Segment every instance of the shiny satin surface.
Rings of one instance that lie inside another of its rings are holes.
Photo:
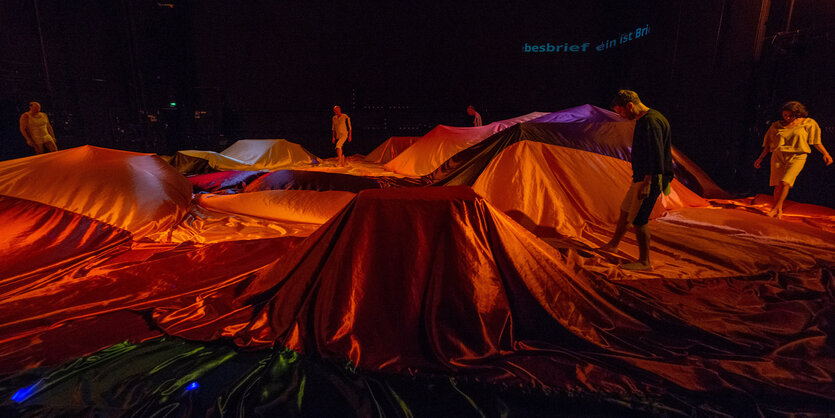
[[[178,151],[171,163],[182,172],[190,172],[201,169],[200,163],[195,160],[205,160],[211,168],[218,171],[239,170],[247,171],[284,169],[299,166],[309,166],[319,159],[299,144],[282,139],[244,139],[236,142],[221,152],[190,150]]]
[[[824,404],[835,402],[832,357],[827,341],[833,332],[828,313],[832,306],[832,281],[835,250],[833,233],[740,210],[715,208],[680,208],[652,222],[656,271],[627,273],[615,265],[638,251],[633,240],[627,240],[619,256],[581,256],[574,237],[537,238],[466,187],[365,190],[339,214],[292,251],[262,271],[245,288],[155,316],[168,333],[181,329],[192,339],[217,329],[240,344],[263,348],[272,340],[299,351],[337,359],[347,359],[362,369],[402,373],[470,373],[495,382],[522,381],[537,387],[598,392],[627,391],[637,396],[661,396],[672,393],[737,393],[765,406],[783,399]],[[206,302],[213,306],[212,321],[193,321],[191,317],[207,310]],[[589,236],[605,238],[607,225],[592,225]],[[228,302],[213,304],[214,300],[235,300],[225,313],[217,311]]]
[[[75,148],[18,159],[0,162],[0,195],[35,201],[83,215],[131,232],[136,238],[170,228],[179,222],[188,209],[191,198],[191,184],[167,163],[155,155],[135,153],[88,146]]]
[[[635,122],[620,117],[613,112],[590,105],[586,105],[548,114],[528,122],[518,123],[452,156],[432,172],[422,177],[425,183],[441,186],[446,185],[473,185],[489,162],[512,144],[523,141],[531,141],[588,151],[629,161],[631,157],[630,151]],[[713,182],[702,170],[673,146],[674,175],[678,180],[701,196],[716,198],[729,198],[728,194]]]
[[[263,201],[255,194],[205,196],[194,200],[176,225],[144,235],[91,216],[35,200],[3,194],[0,200],[0,366],[7,372],[48,365],[90,353],[124,340],[141,341],[165,333],[195,340],[228,340],[248,349],[287,346],[311,356],[349,362],[367,372],[471,377],[492,384],[520,385],[550,391],[632,397],[683,411],[735,411],[719,398],[741,398],[766,414],[835,411],[832,314],[835,268],[835,210],[788,202],[782,221],[762,215],[770,198],[704,200],[676,183],[672,197],[651,221],[654,271],[628,273],[616,264],[634,260],[638,252],[633,233],[628,232],[617,254],[597,254],[591,248],[608,240],[629,172],[628,163],[593,152],[518,140],[485,163],[473,180],[480,195],[467,187],[389,188],[361,191],[348,203],[349,193],[331,201],[324,192],[278,193]],[[114,194],[114,199],[98,198],[97,205],[125,198],[125,179],[94,176],[85,187]],[[334,173],[315,173],[303,181],[348,182]],[[62,202],[67,191],[49,188],[43,200]],[[221,212],[198,204],[203,199],[225,205]],[[56,163],[27,176],[59,176],[49,170]],[[166,194],[151,193],[148,201],[166,202]],[[84,172],[90,159],[79,159],[80,168],[62,172]],[[297,215],[319,222],[334,213],[324,224],[298,221]],[[0,164],[17,169],[25,165],[17,160]],[[154,165],[154,178],[169,171]],[[111,159],[96,159],[109,168]],[[272,209],[281,216],[269,220]]]
[[[385,164],[392,160],[409,147],[420,139],[422,137],[401,137],[391,137],[365,156],[364,161],[379,164]]]
[[[286,349],[252,351],[236,350],[227,344],[187,341],[171,338],[161,338],[139,344],[121,343],[59,368],[0,378],[0,399],[9,398],[3,388],[29,388],[28,397],[19,403],[0,401],[0,416],[166,416],[355,417],[431,417],[510,416],[534,417],[555,415],[572,417],[636,415],[630,409],[640,408],[648,412],[656,407],[649,402],[624,404],[621,399],[533,392],[473,381],[469,379],[434,376],[416,379],[412,376],[368,374],[345,365],[318,361]]]
[[[445,161],[457,153],[496,133],[516,124],[540,117],[547,113],[533,112],[522,116],[475,127],[455,127],[443,125],[438,125],[393,159],[384,165],[385,170],[408,176],[421,176],[429,174],[435,170]]]
[[[219,153],[212,154],[209,158],[209,164],[217,170],[273,170],[301,164],[311,164],[318,158],[298,144],[282,139],[243,139],[236,142]]]
[[[0,284],[0,302],[14,293],[30,287],[46,286],[45,277],[41,277],[31,282],[22,277],[38,277],[58,268],[82,261],[94,252],[122,246],[129,245],[132,237],[129,232],[86,217],[36,202],[7,196],[0,196]]]
[[[279,221],[233,213],[214,211],[195,204],[191,206],[188,212],[181,222],[171,229],[144,237],[150,240],[162,243],[199,243],[204,244],[245,240],[286,237],[305,237],[316,231],[320,225],[315,223],[292,221]]]
[[[0,239],[0,371],[6,372],[34,367],[86,354],[124,340],[138,341],[161,335],[146,316],[151,310],[188,304],[203,293],[251,279],[252,274],[298,243],[302,238],[287,236],[271,239],[236,240],[211,244],[135,241],[128,232],[80,215],[31,201],[0,197],[0,220],[4,221]]]
[[[509,215],[522,225],[539,235],[558,235],[582,238],[590,225],[606,225],[616,223],[619,216],[621,202],[632,181],[631,164],[620,159],[582,150],[530,141],[522,141],[508,147],[493,159],[474,183],[473,189],[496,207]],[[706,207],[711,205],[674,179],[671,194],[659,198],[650,218],[662,216],[668,211],[689,207]]]
[[[279,170],[260,177],[244,188],[244,193],[263,190],[303,190],[326,191],[333,190],[357,193],[362,190],[391,187],[410,187],[429,184],[420,178],[410,178],[390,176],[365,176],[334,172],[314,170]]]
[[[199,196],[197,202],[201,206],[214,211],[241,214],[266,219],[281,221],[291,221],[321,225],[337,213],[354,198],[355,193],[339,191],[283,190],[266,190],[228,195],[212,195],[204,194]]]
[[[263,175],[267,173],[263,171],[247,171],[234,170],[230,171],[226,171],[203,174],[193,175],[186,177],[193,186],[195,193],[200,192],[206,192],[215,193],[224,190],[237,190],[242,189]]]
[[[530,121],[534,123],[573,123],[578,122],[589,123],[610,122],[615,121],[629,123],[623,118],[609,110],[588,104],[578,106],[564,109],[554,112],[548,113]]]

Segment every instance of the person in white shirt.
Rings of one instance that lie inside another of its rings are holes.
[[[45,149],[49,152],[53,152],[57,151],[57,147],[54,134],[53,129],[46,114],[41,111],[41,105],[37,102],[30,102],[29,106],[29,110],[21,115],[19,122],[20,131],[26,140],[27,144],[33,148],[36,154],[42,154]]]
[[[334,116],[332,118],[332,143],[334,143],[337,152],[338,160],[338,164],[340,167],[345,166],[345,157],[342,148],[345,142],[351,142],[352,138],[352,129],[350,119],[347,114],[343,114],[339,105],[333,107]]]

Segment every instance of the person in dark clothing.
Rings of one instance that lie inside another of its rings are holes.
[[[668,194],[673,175],[673,167],[671,153],[671,138],[669,122],[661,113],[644,105],[636,93],[630,90],[619,90],[612,101],[612,109],[622,117],[636,121],[631,152],[633,175],[633,182],[621,206],[620,216],[613,236],[609,242],[599,249],[608,252],[615,252],[625,233],[627,225],[631,223],[634,227],[639,248],[639,258],[637,262],[622,264],[621,268],[632,270],[651,270],[650,253],[650,232],[647,226],[650,214],[661,192]]]

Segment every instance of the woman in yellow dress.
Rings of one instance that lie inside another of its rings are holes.
[[[805,164],[807,156],[811,151],[810,145],[814,147],[823,155],[824,162],[828,166],[834,161],[821,142],[821,132],[818,123],[813,119],[808,117],[808,113],[804,105],[796,101],[789,101],[782,106],[782,119],[773,123],[766,133],[763,143],[763,150],[753,165],[759,170],[762,161],[766,154],[772,153],[770,165],[770,186],[774,187],[774,206],[767,216],[780,218],[782,214],[782,207],[790,188],[794,185],[795,180]]]
[[[20,130],[28,145],[34,148],[36,154],[42,154],[45,149],[50,152],[58,151],[53,130],[46,113],[41,112],[41,105],[37,102],[30,102],[28,111],[22,114],[20,118]]]

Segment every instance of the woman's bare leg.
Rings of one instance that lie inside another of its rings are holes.
[[[779,220],[782,216],[783,208],[783,204],[786,198],[790,188],[788,184],[781,181],[779,185],[775,186],[774,193],[774,206],[772,210],[767,215],[771,217],[775,217]]]

